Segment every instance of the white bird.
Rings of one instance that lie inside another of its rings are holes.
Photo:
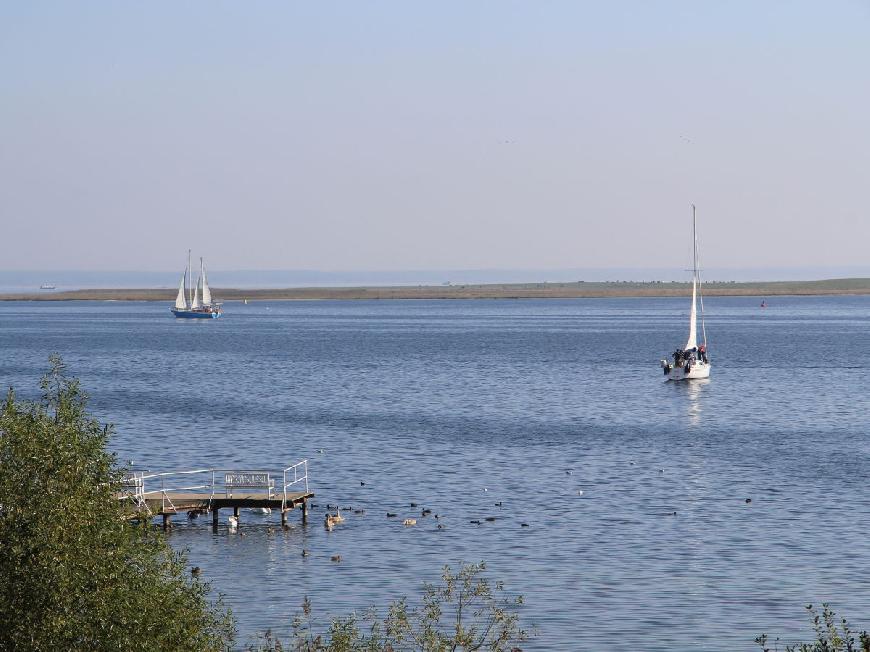
[[[237,528],[238,524],[238,518],[234,516],[229,516],[227,520],[228,525],[231,530],[235,530]]]
[[[410,518],[404,520],[403,525],[406,526],[413,526],[417,523],[416,519]]]
[[[252,508],[251,510],[253,513],[262,514],[266,515],[271,514],[271,508],[265,507],[259,507],[257,508]]]

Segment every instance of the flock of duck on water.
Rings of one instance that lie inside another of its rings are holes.
[[[352,511],[356,515],[365,515],[367,510],[350,507],[341,508],[337,505],[327,504],[323,522],[326,530],[331,531],[338,525],[344,523],[346,519],[341,513],[343,508],[346,512]],[[412,527],[418,524],[418,518],[424,518],[431,516],[438,522],[442,517],[431,509],[423,507],[420,511],[420,516],[416,518],[410,517],[402,519],[402,525],[406,527]],[[232,532],[237,532],[241,536],[247,536],[242,532],[238,532],[240,521],[237,516],[233,515],[227,518],[228,529]],[[470,524],[480,525],[484,522],[493,522],[498,519],[494,516],[488,516],[482,519],[470,519]],[[251,508],[250,512],[265,515],[271,514],[271,508]],[[192,520],[196,518],[202,513],[206,513],[206,510],[193,510],[188,513],[188,518]],[[386,512],[386,517],[390,519],[398,518],[398,513]],[[337,562],[341,561],[341,555],[334,555],[331,560]],[[444,524],[439,522],[437,526],[438,531],[447,528]],[[503,504],[502,500],[494,503],[495,507],[501,508]],[[410,508],[419,508],[418,503],[410,502]],[[309,552],[303,548],[301,556],[308,556]],[[521,527],[526,528],[530,527],[528,523],[522,522]],[[317,504],[313,503],[309,506],[313,509],[318,508]],[[196,574],[201,570],[197,567],[192,571]],[[360,486],[365,486],[365,482],[360,482]],[[571,470],[565,473],[572,474]],[[485,487],[483,491],[489,491]],[[580,490],[579,495],[584,494]]]

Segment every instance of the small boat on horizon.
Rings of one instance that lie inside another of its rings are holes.
[[[56,285],[54,284],[49,283],[45,283],[40,286],[41,291],[42,290],[52,290],[56,289]]]
[[[207,280],[202,256],[200,259],[201,268],[199,277],[195,285],[187,283],[192,280],[192,271],[190,253],[189,249],[188,265],[182,277],[174,307],[170,311],[178,318],[187,318],[210,319],[222,317],[221,303],[213,302]],[[201,291],[202,300],[199,299]]]
[[[698,250],[695,208],[693,203],[693,263],[692,300],[689,323],[689,335],[685,347],[677,350],[672,354],[673,362],[663,358],[660,363],[667,381],[676,381],[709,378],[711,367],[707,353],[707,343],[704,316],[703,298],[701,294],[700,277],[698,262]],[[699,299],[701,321],[702,343],[698,343],[697,323]]]

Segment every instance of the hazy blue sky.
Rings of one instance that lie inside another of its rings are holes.
[[[677,267],[689,261],[690,202],[699,206],[703,258],[707,267],[862,265],[870,260],[870,1],[628,2],[267,2],[27,2],[0,4],[0,269],[97,269],[174,270],[183,266],[188,246],[221,269],[319,269]]]

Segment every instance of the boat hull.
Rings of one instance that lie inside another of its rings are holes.
[[[176,318],[183,319],[215,319],[222,316],[222,312],[200,311],[196,311],[172,309],[172,312]]]
[[[670,372],[665,377],[665,382],[674,381],[681,381],[701,379],[705,379],[710,377],[711,367],[709,363],[702,363],[698,362],[691,366],[689,373],[685,371],[685,367],[681,367],[671,368]]]

